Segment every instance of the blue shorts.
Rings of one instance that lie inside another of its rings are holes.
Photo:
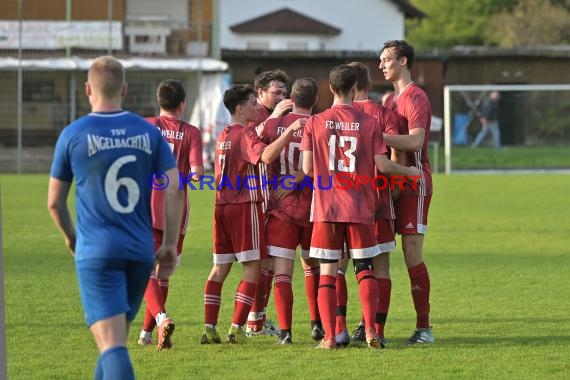
[[[89,326],[98,321],[125,313],[128,322],[135,318],[141,304],[151,271],[154,263],[119,259],[102,258],[97,259],[80,260],[75,263],[81,298],[87,324]]]

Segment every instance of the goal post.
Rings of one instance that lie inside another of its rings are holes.
[[[518,122],[522,124],[521,128],[526,134],[513,143],[517,147],[550,146],[570,143],[570,84],[534,84],[520,85],[448,85],[444,87],[444,147],[445,173],[450,174],[453,170],[452,160],[453,160],[452,150],[455,145],[462,145],[469,146],[469,137],[466,132],[469,125],[480,128],[479,119],[483,103],[490,92],[495,91],[506,95],[510,94],[509,111],[511,115],[506,118],[514,124]],[[560,165],[567,169],[566,160]],[[465,153],[474,152],[469,150],[463,148]],[[461,136],[456,132],[462,132]]]

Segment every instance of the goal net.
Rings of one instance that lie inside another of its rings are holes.
[[[570,83],[556,85],[449,85],[444,88],[444,154],[446,174],[463,171],[570,171]],[[497,116],[498,129],[489,125],[483,129],[484,116],[490,112]],[[489,103],[493,92],[498,93],[492,96],[498,98],[496,110],[491,111],[493,107]]]

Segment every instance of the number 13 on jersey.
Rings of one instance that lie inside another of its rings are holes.
[[[331,135],[328,142],[329,148],[329,170],[333,171],[348,172],[355,172],[355,163],[356,159],[353,153],[355,152],[357,145],[357,137],[353,136],[343,136]],[[344,157],[337,159],[336,155],[337,147],[337,139],[339,148],[345,148],[343,151]],[[346,166],[346,161],[348,158],[348,166]]]

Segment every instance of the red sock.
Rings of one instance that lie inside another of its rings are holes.
[[[268,305],[271,292],[271,290],[273,287],[274,275],[275,275],[274,271],[270,270],[269,269],[266,281],[266,289],[265,298],[264,311],[265,311]],[[264,315],[264,320],[266,316],[266,312]]]
[[[356,276],[359,286],[359,293],[362,309],[362,313],[364,318],[366,331],[368,332],[371,328],[374,329],[374,324],[376,312],[378,305],[378,286],[372,270],[370,269],[360,271]]]
[[[146,290],[144,296],[147,306],[152,318],[154,318],[161,312],[165,312],[164,303],[164,299],[161,287],[160,289],[158,280],[154,278],[150,278],[148,282]],[[142,327],[147,331],[151,331],[153,326],[150,326],[151,330],[146,330],[147,325]]]
[[[162,292],[164,301],[164,305],[166,305],[169,289],[169,280],[159,280],[158,283]]]
[[[346,313],[348,296],[346,280],[344,272],[340,269],[338,269],[336,279],[336,303],[337,307],[336,312],[336,332],[339,333],[342,331],[347,329],[346,324]]]
[[[216,325],[217,323],[221,300],[222,283],[215,281],[208,280],[205,285],[204,292],[204,307],[205,315],[204,320],[205,324]]]
[[[336,292],[335,281],[336,283],[336,276],[325,275],[321,275],[319,283],[318,299],[319,311],[321,316],[323,327],[325,330],[325,339],[327,340],[335,338],[335,326]]]
[[[256,288],[255,300],[251,308],[251,311],[247,320],[248,326],[250,326],[253,330],[258,331],[262,329],[264,322],[264,314],[266,295],[266,291],[268,280],[269,274],[268,270],[262,268],[259,277]]]
[[[430,305],[429,301],[430,289],[430,281],[427,268],[423,262],[416,266],[408,269],[411,286],[411,292],[417,316],[417,321],[416,328],[429,328],[429,317]]]
[[[237,290],[235,297],[235,307],[232,322],[234,324],[241,326],[245,324],[247,320],[248,315],[254,302],[254,298],[256,291],[257,284],[248,282],[242,280],[239,284]]]
[[[290,275],[282,274],[275,275],[275,288],[274,297],[280,330],[291,329],[292,323],[293,294],[292,287],[292,279]]]
[[[148,307],[145,307],[145,312],[143,324],[143,330],[147,332],[152,332],[154,328],[156,325],[156,320],[153,316]]]
[[[377,333],[380,337],[384,337],[384,329],[388,313],[390,303],[391,295],[391,285],[392,287],[391,279],[381,278],[377,278],[378,292],[378,304],[376,316],[375,325]]]
[[[318,307],[317,299],[319,283],[320,269],[319,266],[304,270],[305,280],[305,288],[307,297],[310,320],[315,322],[320,321],[320,317]]]

